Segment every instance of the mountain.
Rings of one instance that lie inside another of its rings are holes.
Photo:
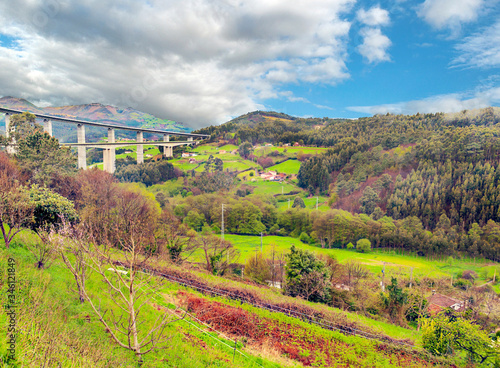
[[[44,108],[38,107],[26,100],[8,96],[0,99],[0,106],[19,110],[68,118],[74,118],[84,120],[135,127],[150,128],[155,128],[183,132],[189,132],[192,130],[181,123],[170,120],[161,119],[149,114],[130,108],[120,108],[112,106],[95,103],[80,105],[74,105],[58,107],[46,107]],[[2,117],[0,121],[4,127],[4,118]]]

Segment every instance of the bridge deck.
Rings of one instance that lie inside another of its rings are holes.
[[[168,131],[157,129],[140,128],[124,126],[120,125],[112,124],[108,124],[83,120],[67,118],[35,113],[34,114],[37,118],[66,123],[79,124],[98,127],[125,130],[148,133],[159,134],[164,134],[182,136],[202,138],[208,138],[210,135],[198,134],[186,133],[182,132]],[[16,114],[20,114],[26,111],[17,110],[3,107],[0,107],[0,113]]]

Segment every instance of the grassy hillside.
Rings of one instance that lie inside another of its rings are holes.
[[[400,254],[396,251],[388,250],[375,250],[369,253],[359,253],[354,250],[340,249],[327,249],[302,243],[299,239],[289,237],[271,236],[263,236],[263,253],[270,253],[273,248],[278,252],[288,252],[291,246],[321,254],[331,256],[343,263],[350,261],[358,261],[370,269],[375,277],[380,278],[385,264],[386,277],[395,276],[409,279],[413,269],[413,276],[417,278],[427,277],[446,278],[456,277],[458,273],[467,270],[475,271],[479,276],[477,283],[485,283],[489,280],[484,277],[496,268],[500,275],[500,266],[496,263],[483,259],[455,259],[435,260],[423,257]],[[234,235],[228,234],[224,236],[240,251],[241,256],[240,261],[245,262],[255,255],[255,251],[260,251],[261,243],[261,238],[257,236]],[[497,293],[500,290],[496,284]]]
[[[390,345],[317,327],[279,313],[274,313],[219,297],[211,297],[167,281],[154,296],[142,317],[146,327],[160,315],[176,308],[182,308],[189,313],[176,310],[185,317],[168,325],[164,333],[170,338],[161,348],[145,355],[143,367],[254,367],[289,367],[312,366],[317,367],[354,365],[360,367],[423,367],[447,364],[428,363],[429,356],[394,347]],[[100,367],[116,366],[137,367],[136,359],[130,351],[115,346],[87,303],[80,304],[75,293],[73,277],[56,257],[47,269],[35,269],[33,257],[25,248],[37,240],[26,232],[7,250],[1,247],[0,256],[2,276],[6,274],[7,259],[14,259],[17,280],[16,289],[17,306],[16,327],[19,332],[16,346],[17,366],[33,365],[44,366],[81,367],[85,366]],[[90,273],[87,284],[92,295],[98,296],[102,308],[116,311],[116,306],[111,303],[96,274]],[[217,287],[232,287],[234,291],[241,287],[238,283],[195,272],[194,276]],[[2,282],[2,303],[0,307],[0,331],[5,337],[7,322],[4,308],[7,284]],[[0,357],[6,358],[7,342],[3,338],[0,342]],[[245,287],[246,293],[252,292],[260,296],[260,288]],[[395,328],[388,325],[382,333],[394,334]],[[182,272],[189,275],[185,270],[174,268],[171,272]],[[357,317],[356,326],[367,322]],[[368,324],[364,327],[375,332]],[[398,336],[406,335],[401,329]]]

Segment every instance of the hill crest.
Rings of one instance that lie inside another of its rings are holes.
[[[0,106],[6,107],[23,111],[27,111],[61,117],[116,124],[126,126],[163,129],[184,132],[189,132],[192,130],[181,123],[170,120],[162,119],[156,117],[150,114],[139,111],[132,108],[121,108],[109,105],[105,105],[98,103],[92,103],[80,105],[72,105],[56,107],[39,107],[24,99],[7,96],[0,98]],[[1,118],[0,122],[4,122],[4,118]]]

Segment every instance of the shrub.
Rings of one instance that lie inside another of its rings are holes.
[[[304,243],[309,244],[311,240],[308,234],[304,232],[302,232],[299,237],[299,240]]]
[[[244,271],[245,276],[254,280],[258,282],[263,283],[270,278],[270,269],[268,264],[264,258],[263,259],[262,253],[258,252],[254,257],[250,257],[246,263]]]
[[[358,252],[365,253],[370,252],[371,248],[371,242],[367,239],[363,238],[363,239],[358,240],[356,244],[356,248]]]
[[[296,196],[293,203],[292,208],[304,208],[306,207],[304,201],[301,197],[297,196]]]

